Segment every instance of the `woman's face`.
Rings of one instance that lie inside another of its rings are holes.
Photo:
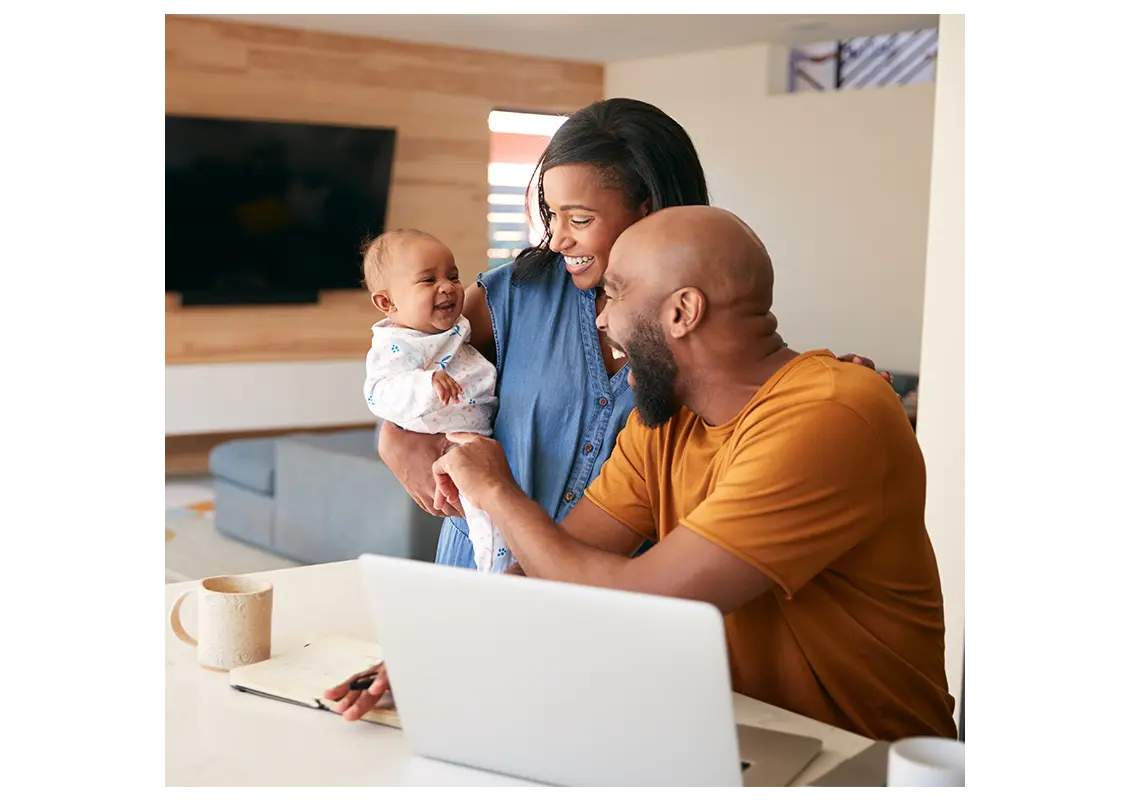
[[[635,209],[626,207],[622,190],[604,187],[600,171],[595,167],[583,164],[571,164],[549,168],[543,175],[543,193],[550,217],[550,249],[564,256],[567,269],[577,287],[584,290],[600,286],[612,246],[622,232],[645,215],[650,207],[650,200]]]

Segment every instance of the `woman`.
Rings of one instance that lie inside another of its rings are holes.
[[[646,215],[670,206],[709,204],[705,176],[693,144],[682,127],[656,107],[631,99],[609,99],[592,104],[571,116],[555,134],[537,166],[538,210],[547,232],[542,242],[523,251],[513,264],[488,271],[466,290],[464,312],[471,324],[471,343],[497,365],[499,406],[493,437],[501,443],[517,483],[559,523],[576,504],[610,454],[634,404],[623,357],[618,359],[594,322],[605,301],[599,289],[613,243],[624,230]],[[384,423],[379,438],[379,454],[418,504],[430,513],[445,516],[435,562],[474,569],[473,551],[460,509],[451,506],[433,507],[434,481],[431,469],[448,443],[443,435],[418,434]],[[377,702],[389,685],[381,667],[371,673],[365,688],[350,689],[351,678],[326,692],[347,721],[357,720]],[[873,367],[872,362],[849,354],[840,358]]]
[[[558,522],[563,519],[598,473],[634,405],[623,358],[616,358],[594,322],[605,301],[599,289],[613,243],[626,228],[649,213],[671,206],[709,204],[706,180],[695,147],[683,128],[659,109],[641,101],[617,98],[597,102],[573,114],[557,131],[536,167],[538,211],[547,232],[541,243],[522,252],[513,264],[486,272],[466,292],[464,313],[472,325],[472,344],[497,365],[500,406],[494,428],[518,484]],[[473,553],[460,508],[433,506],[434,484],[431,469],[447,443],[444,436],[419,434],[383,424],[378,453],[418,504],[430,513],[445,515],[435,562],[473,569]]]

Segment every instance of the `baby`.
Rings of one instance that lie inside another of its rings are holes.
[[[464,292],[452,252],[434,236],[411,228],[387,232],[362,246],[364,281],[376,308],[387,317],[372,327],[372,344],[367,356],[364,391],[368,407],[375,415],[404,429],[422,433],[470,432],[490,437],[493,415],[498,403],[495,393],[496,368],[469,344],[470,324],[463,314]],[[514,561],[505,540],[486,514],[461,497],[477,569],[482,572],[504,572]]]

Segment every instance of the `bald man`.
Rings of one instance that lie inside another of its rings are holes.
[[[455,500],[460,490],[494,519],[527,576],[699,600],[715,604],[724,613],[733,686],[738,692],[874,738],[890,740],[915,735],[957,736],[945,673],[943,606],[936,560],[924,526],[925,470],[915,435],[897,396],[877,373],[838,361],[830,351],[798,353],[785,347],[772,314],[773,266],[762,242],[739,218],[715,207],[672,207],[649,216],[622,233],[612,250],[604,284],[607,302],[596,323],[628,358],[636,407],[598,478],[559,526],[517,487],[498,443],[466,434],[449,437],[462,444],[435,463],[438,493]],[[678,686],[656,702],[677,702]],[[655,545],[632,559],[644,539]]]

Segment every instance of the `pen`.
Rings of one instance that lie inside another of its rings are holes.
[[[379,675],[383,662],[374,666],[371,671],[357,677],[349,683],[349,691],[358,691],[368,689]]]

